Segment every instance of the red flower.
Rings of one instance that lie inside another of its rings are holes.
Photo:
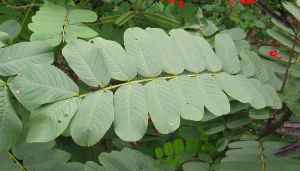
[[[177,4],[178,8],[182,8],[181,9],[185,7],[185,0],[178,0],[178,3]],[[167,3],[170,4],[176,4],[177,0],[167,0]]]
[[[167,0],[167,3],[170,4],[175,4],[176,2],[176,0]]]
[[[240,0],[240,3],[243,5],[251,5],[255,4],[257,0]]]
[[[276,50],[271,50],[267,52],[267,55],[270,56],[275,59],[280,58],[280,52]]]
[[[185,6],[185,1],[183,0],[179,0],[178,4],[178,8],[184,8]]]

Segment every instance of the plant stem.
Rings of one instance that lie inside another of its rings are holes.
[[[14,9],[18,9],[16,10],[20,9],[24,9],[22,10],[36,6],[39,6],[39,4],[29,3],[31,4],[23,5],[19,5],[19,6],[8,4],[6,0],[1,0],[1,1],[5,6],[6,4],[6,7]]]
[[[174,75],[170,76],[160,77],[148,78],[139,80],[129,81],[127,82],[114,85],[103,88],[101,88],[95,91],[107,91],[116,89],[120,87],[120,86],[133,84],[142,83],[148,82],[151,81],[158,79],[173,79],[178,77],[179,76],[183,76],[181,75]],[[191,77],[195,77],[200,75],[198,72],[197,74],[193,74],[183,75],[186,76]],[[90,92],[83,94],[79,95],[79,97],[84,97],[91,93],[92,92]]]
[[[10,158],[20,167],[21,171],[26,171],[26,170],[23,166],[16,158],[12,153],[8,152]]]
[[[28,7],[28,8],[23,19],[21,26],[21,30],[19,34],[20,36],[24,30],[26,23],[27,20],[31,11],[33,6],[32,6]],[[32,3],[30,4],[34,4],[35,2],[35,0],[32,0]]]
[[[288,80],[289,75],[289,71],[292,65],[292,57],[289,57],[288,64],[288,65],[285,72],[283,79],[283,82],[279,92],[283,93],[281,92],[283,92]]]
[[[297,42],[297,40],[298,36],[297,38],[298,33],[294,35],[294,40],[293,44],[292,49],[290,49],[289,55],[288,66],[287,66],[283,80],[283,82],[281,88],[279,92],[281,92],[281,94],[284,90],[288,80],[289,74],[290,69],[292,65],[292,60],[294,56],[295,58],[295,49]]]
[[[260,140],[259,142],[258,157],[260,158],[261,164],[261,171],[266,171],[267,169],[266,162],[264,154],[264,149],[263,144]]]
[[[258,138],[258,140],[260,140],[269,135],[270,135],[275,132],[277,128],[281,127],[283,123],[289,120],[289,119],[292,115],[292,113],[286,105],[284,103],[284,105],[281,111],[282,111],[283,114],[280,119],[275,122],[277,123],[272,123],[271,120],[268,120],[266,125],[264,129],[261,132]]]

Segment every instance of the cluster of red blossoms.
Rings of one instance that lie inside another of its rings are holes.
[[[177,6],[179,7],[177,8],[184,8],[185,6],[185,0],[178,0]],[[167,0],[167,3],[170,4],[176,4],[177,0]]]

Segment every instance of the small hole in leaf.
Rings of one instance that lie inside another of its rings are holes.
[[[62,123],[62,121],[60,120],[56,121],[59,123]]]

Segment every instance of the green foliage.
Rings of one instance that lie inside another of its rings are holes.
[[[232,149],[226,152],[226,157],[222,160],[220,164],[216,170],[221,171],[233,171],[242,169],[243,170],[255,171],[264,170],[272,171],[289,170],[297,170],[300,166],[298,161],[294,159],[290,158],[279,158],[273,155],[272,151],[281,145],[280,143],[276,142],[267,142],[263,143],[254,141],[241,141],[239,142],[235,142],[228,145]]]
[[[268,18],[268,16],[261,15],[257,15],[259,12],[257,6],[253,5],[254,6],[249,6],[247,7],[242,5],[236,1],[236,5],[233,6],[229,5],[228,1],[217,1],[219,2],[213,1],[207,1],[202,4],[202,7],[205,14],[207,16],[212,20],[222,26],[230,27],[238,25],[244,29],[247,30],[254,28],[264,29],[266,27],[266,23]]]
[[[11,160],[9,153],[1,153],[0,156],[0,169],[3,170],[18,171],[19,171],[20,168],[19,167],[17,164],[12,161],[14,160]]]
[[[42,42],[23,42],[21,43],[15,44],[11,46],[4,48],[0,50],[1,55],[0,74],[2,76],[12,76],[20,73],[20,71],[28,67],[28,65],[37,64],[50,64],[54,62],[53,53],[50,47]]]
[[[70,127],[70,132],[72,137],[77,144],[84,146],[91,146],[96,144],[103,137],[106,132],[110,127],[114,119],[113,96],[112,92],[105,92],[101,91],[101,92],[92,93],[83,99],[79,106],[78,111],[75,116]],[[81,122],[84,120],[86,122]]]
[[[21,27],[19,23],[15,20],[7,20],[0,25],[0,29],[2,32],[6,32],[9,36],[11,40],[12,39],[16,37],[20,33],[21,29]]]
[[[208,171],[212,169],[218,171],[227,171],[244,170],[248,171],[273,170],[296,170],[300,167],[299,163],[296,159],[290,158],[279,158],[273,155],[271,151],[282,144],[275,142],[271,142],[271,141],[263,143],[255,141],[238,141],[229,144],[230,149],[226,152],[226,156],[222,159],[220,164],[212,165],[207,164],[209,163],[202,162],[198,162],[194,161],[185,163],[183,166],[184,171],[192,171],[197,170],[204,171]]]
[[[126,85],[119,88],[114,95],[115,113],[114,117],[115,117],[114,123],[115,133],[122,139],[126,141],[137,141],[141,139],[147,131],[148,123],[148,114],[145,90],[141,84],[134,84],[130,85]],[[124,122],[125,119],[128,122]]]
[[[1,122],[0,131],[0,151],[5,151],[9,149],[16,144],[22,131],[22,124],[18,117],[16,112],[13,107],[11,103],[10,96],[8,89],[5,83],[1,80],[0,81],[0,124]]]
[[[209,167],[210,168],[208,164],[207,163],[197,162],[187,162],[189,163],[185,163],[183,166],[183,170],[186,171],[209,171]]]
[[[64,7],[50,3],[51,2],[46,2],[40,9],[32,19],[33,22],[28,25],[29,29],[33,32],[30,39],[31,41],[42,40],[54,46],[58,45],[62,42],[69,42],[79,37],[82,38],[91,38],[96,36],[98,33],[81,23],[84,22],[93,22],[97,20],[97,15],[92,11],[81,9],[75,9],[72,6]]]
[[[99,160],[102,165],[103,165],[103,169],[107,170],[124,171],[137,171],[141,170],[150,171],[165,171],[169,170],[168,167],[167,167],[137,151],[126,148],[119,152],[116,151],[109,154],[108,153],[104,153],[99,156]]]
[[[22,160],[23,162],[23,166],[22,170],[27,169],[25,170],[32,171],[38,170],[41,171],[51,171],[55,170],[70,171],[82,171],[83,169],[83,165],[79,163],[72,162],[68,162],[70,159],[71,155],[68,153],[62,150],[54,148],[55,142],[51,142],[47,143],[40,143],[22,144],[18,144],[13,150],[13,154],[17,157],[14,159]],[[34,151],[34,153],[31,152]]]
[[[163,71],[170,74],[178,74],[182,73],[184,68],[191,68],[190,71],[195,72],[203,71],[205,67],[209,71],[221,71],[222,61],[212,49],[209,44],[205,39],[190,35],[184,31],[175,30],[170,32],[171,37],[159,29],[148,29],[144,30],[137,28],[126,30],[124,40],[126,52],[118,43],[98,38],[94,39],[89,42],[78,40],[67,45],[63,52],[73,71],[86,83],[94,86],[98,85],[103,87],[107,85],[111,78],[122,81],[129,80],[127,82],[102,88],[110,94],[110,90],[118,88],[114,97],[114,108],[116,124],[115,129],[116,133],[125,140],[130,141],[137,141],[145,134],[147,126],[147,119],[146,114],[149,112],[152,121],[155,127],[160,133],[167,134],[174,131],[179,127],[181,114],[184,119],[201,120],[204,113],[204,106],[211,112],[217,116],[226,114],[230,112],[230,106],[228,98],[222,91],[223,90],[231,97],[243,103],[249,103],[254,107],[258,109],[268,106],[275,108],[281,108],[281,103],[279,98],[276,94],[275,89],[270,86],[261,84],[257,79],[249,79],[241,75],[234,76],[221,72],[222,73],[185,74],[181,76],[163,76],[147,79],[147,78],[130,81],[138,73],[145,77],[149,77],[158,76]],[[178,37],[193,41],[199,40],[194,46],[197,46],[198,56],[202,61],[211,60],[204,64],[196,66],[191,66],[188,60],[190,55],[189,51],[185,51],[186,63],[182,63],[181,51],[179,41],[175,44],[172,43],[172,38],[176,39]],[[227,35],[226,40],[230,42],[230,47],[223,50],[234,49],[225,53],[229,56],[236,57],[237,73],[241,66],[233,40]],[[125,121],[118,119],[124,114],[123,110],[128,111],[126,119],[133,121],[130,116],[137,110],[139,111],[140,119],[129,124],[121,123]],[[261,73],[258,71],[257,75],[263,80],[267,80],[268,72],[263,67]],[[124,130],[130,130],[131,137],[122,135]],[[256,65],[260,66],[265,65],[257,58]],[[104,132],[96,134],[101,137],[109,127],[105,126]],[[99,137],[90,144],[85,142],[86,145],[92,145],[98,142]],[[119,96],[127,97],[121,102],[118,100]],[[111,105],[112,101],[107,98],[107,106]],[[79,129],[79,126],[76,128],[74,123],[71,130]],[[134,105],[128,104],[138,104],[142,107],[139,109]],[[112,120],[104,122],[110,126]],[[257,56],[252,52],[247,52],[251,55]],[[139,83],[149,82],[143,86]],[[160,43],[163,40],[158,40],[159,37],[166,40]],[[165,52],[163,56],[161,52],[163,48]],[[138,36],[148,36],[146,39]],[[119,125],[123,125],[122,130],[120,130]],[[126,105],[118,106],[125,102]],[[86,97],[96,94],[92,93]],[[173,48],[177,45],[180,48]],[[130,96],[137,96],[135,99]],[[90,109],[92,107],[83,106]],[[137,127],[132,128],[133,124]],[[88,128],[91,124],[86,125]],[[128,91],[120,91],[124,89]]]
[[[31,112],[31,115],[29,121],[30,129],[29,127],[27,138],[27,142],[48,142],[54,140],[65,131],[76,112],[77,112],[80,100],[77,98],[71,98],[73,99],[58,102],[56,103],[47,105],[40,108]]]
[[[19,23],[15,20],[7,20],[1,24],[0,27],[0,47],[2,47],[6,45],[8,43],[12,41],[20,33],[21,29],[21,27]]]
[[[269,35],[285,47],[280,51],[281,56],[280,60],[283,65],[289,65],[289,70],[290,78],[287,83],[286,90],[281,97],[291,111],[295,114],[299,114],[298,91],[296,87],[298,83],[298,75],[299,69],[298,58],[299,48],[299,44],[296,40],[298,39],[298,35],[297,26],[283,24],[273,18],[274,27],[268,30]],[[289,2],[284,2],[283,7],[294,17],[297,22],[300,22],[300,8],[296,4]],[[278,70],[283,70],[283,66],[277,66]],[[284,72],[279,72],[280,74],[284,74]],[[262,52],[265,49],[261,49]]]
[[[294,28],[287,27],[287,26],[279,22],[274,19],[275,20],[272,20],[275,25],[272,29],[270,29],[267,31],[270,36],[279,42],[283,45],[287,47],[296,51],[296,52],[300,52],[300,48],[298,43],[294,44],[294,36],[298,33],[296,32],[295,32]],[[295,5],[289,2],[284,2],[283,5],[285,9],[289,12],[300,22],[300,8]]]
[[[65,99],[78,95],[79,91],[77,85],[66,75],[62,71],[51,65],[38,65],[32,64],[30,68],[27,68],[23,70],[22,69],[22,73],[8,80],[8,84],[11,90],[15,96],[28,110],[32,110],[36,109],[42,105],[45,104]]]

